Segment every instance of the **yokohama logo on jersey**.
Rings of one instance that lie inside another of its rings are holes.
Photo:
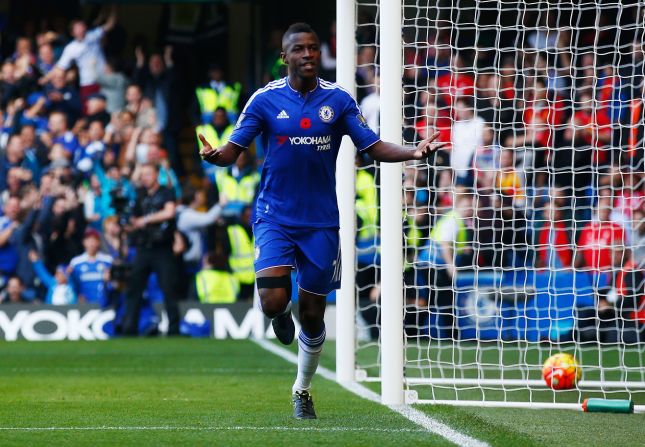
[[[289,141],[291,145],[318,145],[329,144],[331,141],[331,135],[326,135],[324,136],[319,136],[289,137]]]

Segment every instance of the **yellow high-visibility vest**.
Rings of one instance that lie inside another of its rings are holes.
[[[197,273],[195,280],[198,299],[203,303],[232,303],[236,301],[240,286],[239,282],[235,276],[229,272],[218,270],[202,270]]]
[[[456,222],[458,228],[456,241],[453,241],[455,254],[462,254],[468,247],[468,233],[466,225],[463,218],[455,210],[451,210],[441,217],[438,220],[435,224],[429,235],[430,239],[436,242],[441,242],[438,235],[442,232],[445,226],[452,225]]]
[[[362,226],[359,230],[358,235],[358,239],[369,239],[374,237],[377,233],[378,218],[377,199],[377,193],[374,178],[370,173],[365,170],[358,170],[356,176],[356,192],[357,198],[355,204],[356,213],[360,218],[362,222]]]
[[[197,87],[195,92],[199,104],[201,115],[212,114],[218,107],[222,107],[229,113],[238,113],[238,102],[241,91],[241,86],[239,82],[232,85],[226,85],[220,92],[210,87]]]
[[[238,224],[228,225],[227,230],[231,247],[231,254],[229,260],[229,264],[235,277],[243,284],[251,284],[255,281],[254,264],[254,249],[253,242],[243,227]]]
[[[260,181],[260,175],[256,170],[240,178],[239,181],[228,172],[224,171],[217,174],[216,179],[216,183],[220,195],[224,195],[229,202],[240,202],[246,205],[251,204],[255,196],[256,188]]]
[[[199,138],[199,134],[203,134],[210,145],[214,148],[218,148],[222,146],[227,143],[230,137],[234,130],[234,126],[230,125],[223,131],[221,136],[218,135],[214,127],[210,124],[204,124],[196,127],[196,134],[199,150],[204,146]]]

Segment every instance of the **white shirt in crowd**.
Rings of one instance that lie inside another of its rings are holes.
[[[480,117],[476,116],[470,120],[456,121],[453,125],[451,138],[452,142],[451,161],[451,166],[458,176],[465,176],[467,172],[472,166],[472,160],[477,148],[483,145],[483,137],[485,129],[485,121]]]
[[[56,65],[66,71],[74,61],[78,67],[81,87],[91,85],[97,83],[98,75],[103,71],[104,61],[104,55],[101,46],[101,39],[104,33],[103,27],[97,27],[87,32],[83,41],[74,40],[66,45],[60,58]]]
[[[379,99],[379,95],[377,92],[373,92],[368,95],[362,100],[360,105],[360,109],[363,115],[366,120],[368,125],[375,133],[379,134],[379,118],[380,110]]]

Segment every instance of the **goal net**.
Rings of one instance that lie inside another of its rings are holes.
[[[645,301],[643,271],[645,267],[645,181],[643,148],[644,6],[638,2],[510,2],[451,0],[410,0],[402,2],[402,105],[391,114],[403,113],[403,142],[411,146],[438,131],[438,140],[447,144],[425,163],[409,163],[404,167],[403,208],[404,385],[408,398],[420,402],[490,405],[577,407],[586,397],[623,398],[645,405]],[[379,231],[377,213],[378,167],[366,160],[357,160],[357,367],[363,380],[379,380],[381,319],[379,289],[379,243],[388,243]],[[379,2],[357,1],[358,94],[367,106],[378,96],[379,52]],[[542,379],[542,367],[547,358],[560,352],[574,355],[583,377],[571,390],[552,390]]]

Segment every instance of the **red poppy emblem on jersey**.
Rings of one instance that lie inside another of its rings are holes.
[[[300,127],[303,129],[309,129],[311,126],[311,120],[308,118],[301,118],[300,123]]]
[[[278,146],[280,146],[284,144],[288,138],[288,136],[281,135],[277,135],[276,137]]]

